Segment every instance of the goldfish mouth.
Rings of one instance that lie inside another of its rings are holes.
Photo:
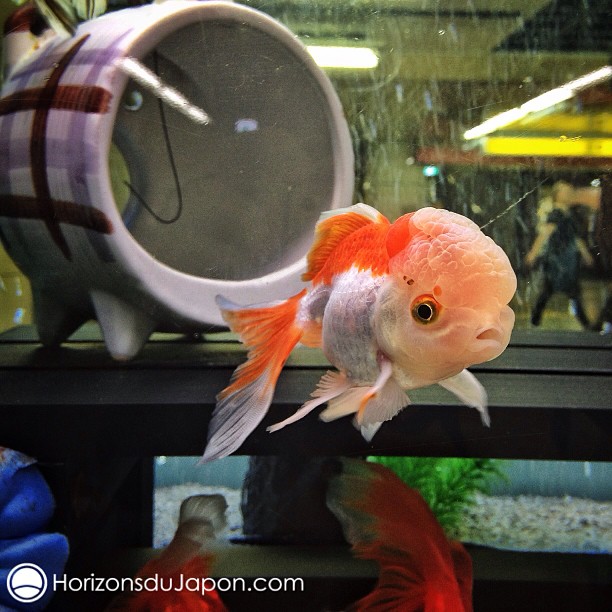
[[[485,361],[492,359],[499,355],[505,348],[508,344],[509,336],[506,330],[501,327],[494,326],[481,329],[477,331],[475,339],[471,346],[471,351],[478,354],[478,359]]]
[[[486,360],[494,358],[502,352],[508,344],[514,321],[514,312],[507,306],[501,311],[498,322],[482,327],[476,330],[475,340],[472,345],[472,351],[480,353]]]
[[[498,328],[487,328],[477,334],[476,339],[486,341],[493,341],[499,343],[503,342],[504,335],[504,331]]]
[[[482,363],[496,358],[504,351],[508,344],[510,334],[498,329],[488,329],[480,332],[471,347],[471,353],[474,363]]]

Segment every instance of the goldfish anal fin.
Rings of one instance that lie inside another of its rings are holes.
[[[217,299],[225,320],[233,331],[239,334],[242,341],[248,348],[247,361],[239,366],[233,374],[230,383],[217,397],[217,404],[209,428],[208,442],[202,461],[207,461],[226,456],[235,451],[263,419],[271,403],[276,383],[283,366],[291,351],[300,340],[303,330],[296,320],[300,300],[305,294],[305,290],[283,302],[246,308],[239,307],[221,298]]]
[[[367,225],[376,224],[388,225],[388,220],[380,213],[373,208],[365,204],[357,204],[352,206],[325,212],[321,216],[315,228],[315,239],[307,257],[307,271],[302,275],[302,280],[307,281],[313,280],[323,268],[332,253],[344,239]]]
[[[331,371],[327,371],[319,381],[315,390],[311,395],[313,399],[306,402],[292,415],[286,419],[267,428],[267,431],[272,432],[280,430],[286,426],[299,420],[305,416],[317,407],[329,401],[345,392],[350,386],[345,374]]]

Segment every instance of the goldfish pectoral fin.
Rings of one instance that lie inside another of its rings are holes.
[[[465,369],[458,374],[454,376],[438,382],[438,384],[452,393],[465,404],[478,410],[480,414],[483,424],[488,427],[490,426],[490,419],[487,407],[488,403],[486,390],[471,372]]]
[[[319,381],[315,390],[311,395],[313,399],[308,401],[298,410],[291,416],[286,419],[267,428],[267,431],[274,432],[279,430],[286,426],[299,420],[305,416],[315,408],[344,393],[350,386],[345,374],[338,372],[328,371]]]

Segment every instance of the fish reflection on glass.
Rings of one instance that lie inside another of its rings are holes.
[[[486,392],[466,367],[495,358],[507,347],[515,316],[508,304],[516,289],[516,278],[506,254],[469,219],[445,210],[426,208],[402,216],[393,223],[367,204],[323,213],[315,229],[315,241],[309,253],[307,270],[303,277],[311,286],[285,301],[245,307],[238,306],[221,297],[217,300],[226,322],[249,349],[247,361],[236,369],[228,387],[218,395],[203,462],[225,456],[236,450],[263,419],[271,403],[276,382],[288,355],[297,343],[320,348],[337,371],[326,372],[309,400],[292,416],[268,429],[273,432],[299,419],[318,406],[328,404],[319,417],[327,422],[356,412],[355,423],[369,442],[383,422],[389,420],[410,402],[405,391],[437,383],[454,393],[461,401],[480,410],[483,422],[489,425]]]
[[[209,579],[211,566],[219,545],[217,535],[226,526],[226,515],[227,503],[222,495],[196,495],[186,499],[181,504],[178,528],[172,540],[159,556],[152,559],[137,572],[134,582],[141,587],[121,596],[107,608],[107,612],[228,612],[214,585],[214,579]]]
[[[331,479],[327,495],[327,504],[341,524],[346,538],[352,545],[355,556],[376,561],[380,568],[377,584],[371,593],[347,608],[347,612],[379,612],[400,610],[404,612],[472,612],[472,559],[460,542],[448,540],[442,528],[419,492],[406,486],[393,472],[383,466],[359,460],[343,459],[341,473]]]

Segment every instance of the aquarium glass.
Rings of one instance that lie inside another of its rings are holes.
[[[610,172],[612,156],[612,99],[610,91],[610,3],[575,0],[489,0],[436,2],[424,0],[245,0],[244,4],[268,14],[287,26],[307,47],[332,80],[342,102],[351,134],[355,157],[355,200],[372,204],[392,219],[423,206],[443,207],[471,217],[507,251],[518,277],[518,290],[512,304],[517,317],[516,328],[533,330],[610,331]],[[0,253],[0,331],[32,323],[33,313],[28,281],[5,253]],[[184,244],[175,238],[176,250],[165,248],[157,256],[189,272],[224,270],[223,263],[184,256]],[[246,195],[235,194],[236,208],[251,220],[261,212],[250,209],[257,180],[255,159],[250,185],[235,183]],[[286,149],[277,162],[281,166],[304,146],[291,140],[291,98],[288,94],[283,119]],[[184,133],[183,149],[173,153],[180,158],[187,187],[203,168],[186,169],[194,136],[178,125]],[[284,254],[275,224],[252,223],[248,232],[262,232],[262,241]],[[224,230],[214,230],[219,258],[240,248],[224,239]],[[176,193],[155,204],[166,217],[174,212]],[[236,128],[233,138],[247,139],[254,126],[247,121]],[[279,177],[306,169],[298,154],[297,168],[279,169]],[[151,231],[134,226],[129,229],[154,244]],[[111,165],[126,172],[116,151],[111,152]],[[295,115],[296,125],[310,120],[316,137],[316,119]],[[0,17],[6,16],[14,4],[4,1]],[[174,149],[180,149],[178,136],[169,124],[169,138],[177,140]],[[108,4],[112,10],[128,4],[119,0]],[[126,195],[117,192],[118,207],[124,206]],[[185,188],[185,197],[198,198],[198,192]],[[126,210],[127,224],[133,223],[133,210]],[[221,164],[232,163],[231,157],[218,156]],[[322,164],[328,152],[313,160]],[[230,278],[240,278],[240,272],[230,271]]]
[[[603,462],[543,461],[421,457],[369,457],[370,461],[382,463],[395,472],[408,485],[420,491],[448,535],[466,543],[505,550],[580,553],[599,553],[612,554],[612,464]],[[221,460],[206,468],[196,467],[197,457],[158,457],[156,461],[155,482],[154,544],[161,547],[168,542],[175,530],[181,501],[191,495],[220,493],[226,497],[228,525],[222,536],[239,542],[243,537],[241,508],[242,484],[248,469],[248,458],[232,457]]]
[[[503,457],[559,457],[573,461],[439,457],[368,457],[393,469],[409,486],[419,489],[449,537],[467,543],[470,549],[559,553],[569,576],[577,558],[612,560],[612,464],[607,450],[612,314],[612,10],[607,0],[240,0],[281,23],[302,44],[329,79],[339,99],[350,137],[340,148],[351,156],[354,175],[345,179],[345,198],[373,206],[391,220],[424,207],[444,208],[469,217],[506,252],[519,282],[510,305],[517,317],[508,352],[480,369],[492,408],[492,429],[483,427],[475,410],[464,407],[445,420],[434,410],[456,408],[440,389],[409,392],[419,427],[381,453],[485,453]],[[229,40],[227,24],[190,24],[174,33],[142,60],[164,83],[211,112],[215,147],[205,146],[187,116],[169,113],[158,97],[132,84],[123,92],[108,157],[109,185],[126,234],[161,267],[189,279],[201,277],[234,286],[289,266],[300,266],[296,251],[306,252],[321,208],[334,199],[338,166],[336,145],[317,82],[296,56],[274,41],[243,38],[247,23],[233,31],[233,73],[245,76],[236,98],[217,94],[226,77],[222,47],[207,55],[208,42]],[[142,408],[155,410],[155,423],[170,415],[170,450],[152,434],[146,419],[120,431],[123,439],[134,432],[134,454],[149,471],[154,460],[153,546],[166,546],[175,534],[181,502],[191,495],[222,494],[228,503],[227,524],[220,537],[237,543],[262,543],[244,530],[245,479],[252,457],[233,456],[199,467],[199,456],[150,456],[157,452],[197,453],[192,422],[179,417],[208,410],[242,358],[235,336],[219,325],[181,327],[173,310],[132,363],[116,363],[105,349],[99,326],[92,319],[76,330],[66,351],[40,349],[35,322],[59,315],[54,309],[35,313],[30,280],[11,258],[2,227],[9,216],[3,206],[10,179],[0,173],[0,349],[8,358],[8,387],[32,366],[32,386],[43,410],[67,415],[66,436],[78,437],[83,408],[109,408],[109,423],[121,426]],[[308,541],[343,546],[336,523],[328,540],[318,516],[331,516],[325,505],[325,486],[318,481],[316,504],[302,503],[305,516],[291,517]],[[273,407],[285,409],[287,383],[322,367],[323,353],[299,349],[291,358]],[[520,555],[540,559],[542,581],[557,589],[557,555]],[[82,500],[97,505],[98,493],[77,489],[81,496],[58,498],[57,506],[78,514]],[[610,585],[609,573],[578,570],[577,585]],[[312,444],[301,432],[316,431],[318,409],[296,426],[300,444]],[[36,422],[25,437],[35,450],[49,442]],[[244,447],[265,460],[270,452],[260,433]],[[79,452],[107,461],[107,440],[95,430],[100,445]],[[280,461],[302,462],[291,442],[278,444]],[[146,515],[151,505],[149,488],[131,491]],[[301,505],[292,480],[279,478],[282,494]],[[110,12],[154,0],[108,0]],[[201,400],[200,373],[214,372],[213,381]],[[86,369],[98,386],[83,391],[80,373]],[[0,21],[20,2],[0,0]],[[154,303],[148,313],[159,322],[168,312]],[[323,460],[308,447],[304,466]],[[185,300],[200,309],[197,292],[186,292]],[[582,461],[594,447],[603,461]],[[160,394],[149,407],[141,390]],[[20,394],[8,419],[26,405]],[[0,137],[0,168],[9,166]],[[561,380],[572,389],[566,396],[554,383]],[[329,455],[336,453],[336,438],[324,448]],[[284,81],[283,66],[299,73]],[[130,269],[129,279],[141,281],[140,270]],[[156,56],[170,48],[176,60]],[[357,454],[371,451],[360,438]],[[517,562],[515,576],[531,571]],[[74,294],[89,291],[75,281]],[[258,301],[270,300],[265,285]],[[16,242],[29,246],[18,229]],[[134,520],[125,531],[139,531]],[[204,429],[197,443],[207,444]],[[305,544],[289,537],[282,543]]]

